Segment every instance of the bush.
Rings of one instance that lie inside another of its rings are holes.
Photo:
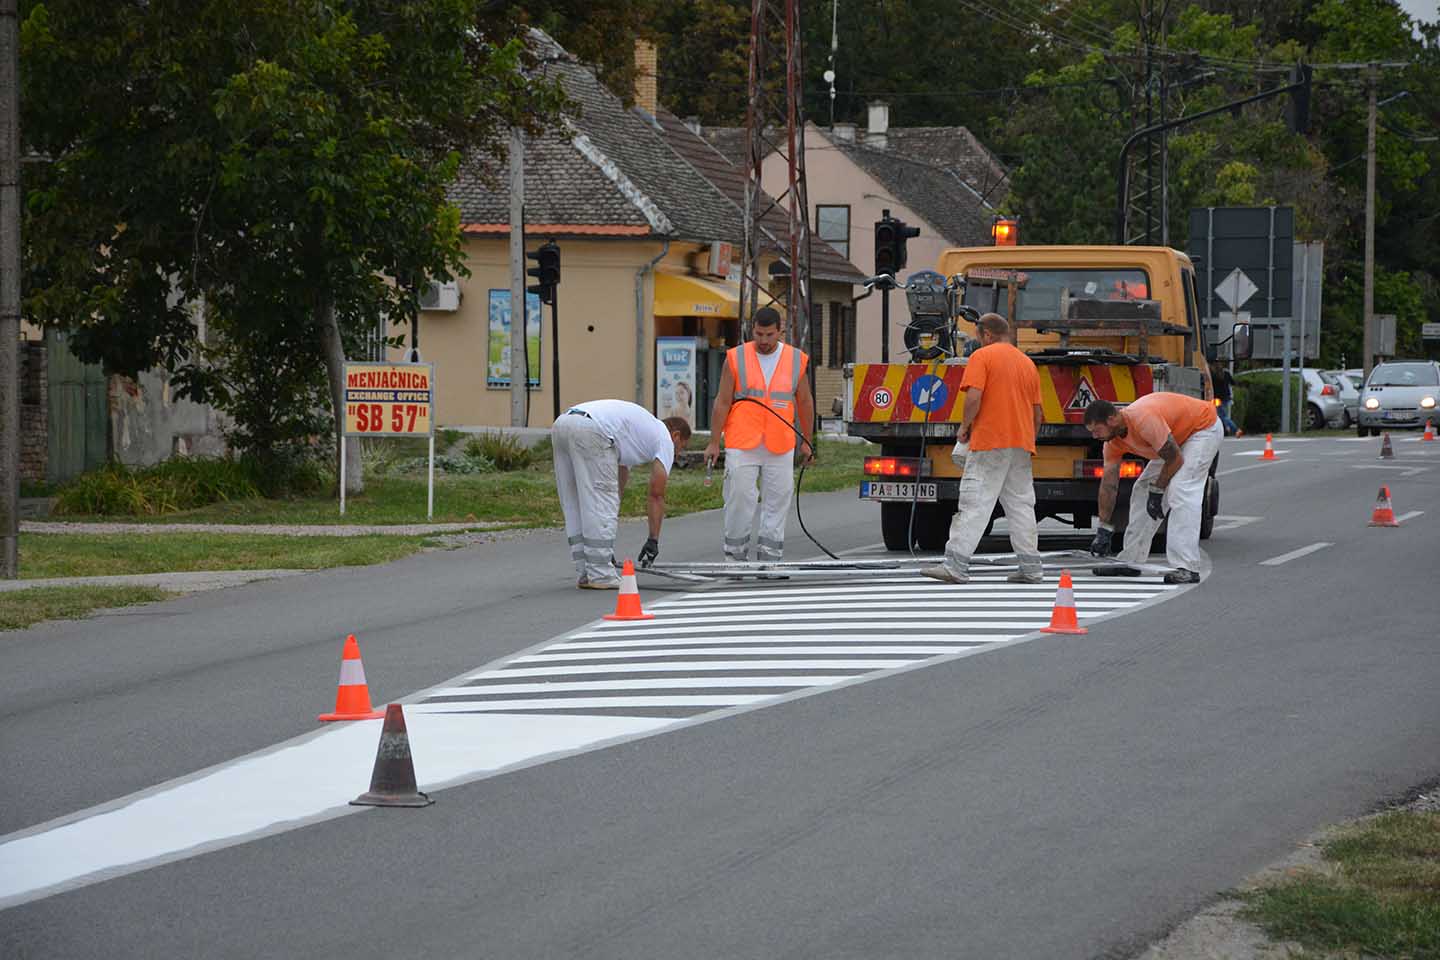
[[[330,481],[327,468],[312,458],[269,458],[263,465],[257,460],[177,457],[146,468],[134,469],[115,462],[79,476],[58,491],[54,511],[56,515],[151,516],[166,514],[219,502],[281,495],[308,494],[322,491]]]
[[[435,471],[448,474],[469,475],[496,472],[496,466],[488,458],[467,454],[458,456],[439,454],[435,457]],[[393,468],[397,473],[419,474],[423,475],[428,471],[428,456],[412,458],[397,462]]]
[[[1246,433],[1272,433],[1280,430],[1283,392],[1282,373],[1266,372],[1235,378],[1232,418]],[[1292,429],[1300,423],[1300,416],[1304,406],[1305,390],[1303,378],[1298,374],[1291,374]]]
[[[526,469],[536,461],[536,454],[516,437],[507,434],[495,432],[485,432],[471,439],[465,446],[465,455],[469,457],[480,458],[490,461],[497,470],[504,472]]]

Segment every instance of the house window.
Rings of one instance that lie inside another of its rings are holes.
[[[855,312],[853,305],[831,303],[829,349],[827,367],[837,369],[842,368],[845,364],[855,362],[855,341],[856,337]]]
[[[813,301],[810,305],[810,312],[811,316],[808,328],[808,337],[809,341],[805,348],[813,363],[822,362],[823,356],[825,304]]]
[[[818,236],[832,247],[842,256],[848,258],[849,254],[850,226],[850,205],[816,205],[816,231]]]

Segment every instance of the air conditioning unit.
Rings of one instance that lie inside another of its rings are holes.
[[[440,311],[453,312],[458,310],[460,305],[460,293],[457,280],[451,280],[442,282],[430,281],[421,292],[419,300],[420,309],[427,311]]]

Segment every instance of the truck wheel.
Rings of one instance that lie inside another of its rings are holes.
[[[1363,438],[1367,437],[1371,434],[1371,429],[1363,425],[1357,425],[1357,433],[1358,437]]]
[[[886,501],[881,503],[882,538],[887,549],[893,551],[908,551],[911,545],[907,542],[910,526],[911,503]],[[917,527],[921,518],[917,505]]]
[[[950,522],[958,507],[958,503],[947,501],[933,503],[921,503],[916,513],[915,528],[915,539],[919,548],[926,551],[943,551],[948,540]]]
[[[1207,478],[1198,537],[1202,540],[1210,539],[1212,534],[1216,515],[1218,511],[1219,497],[1218,480],[1212,476]]]

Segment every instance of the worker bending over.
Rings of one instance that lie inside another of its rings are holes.
[[[677,452],[685,448],[692,433],[685,419],[670,416],[662,422],[638,404],[616,399],[601,399],[574,405],[554,421],[552,433],[555,478],[580,589],[618,589],[621,580],[614,564],[614,548],[621,496],[630,467],[651,463],[647,513],[649,536],[638,555],[641,566],[649,566],[658,554],[658,539],[664,515],[667,480]]]
[[[778,312],[766,306],[753,314],[751,342],[729,349],[712,413],[713,433],[705,452],[708,466],[718,458],[722,436],[726,452],[724,474],[724,554],[733,561],[747,561],[758,499],[762,503],[755,539],[756,559],[763,561],[782,560],[787,513],[794,494],[793,454],[799,430],[803,463],[813,462],[812,429],[814,421],[814,403],[806,373],[809,359],[805,353],[782,341],[784,329]]]
[[[1113,553],[1113,515],[1118,493],[1120,461],[1127,452],[1149,461],[1132,488],[1124,545],[1117,558],[1127,565],[1142,564],[1149,555],[1154,535],[1168,512],[1167,563],[1174,569],[1163,577],[1167,584],[1199,583],[1200,557],[1199,534],[1207,477],[1224,435],[1213,403],[1176,393],[1158,392],[1142,396],[1122,409],[1104,400],[1095,400],[1086,409],[1083,420],[1092,437],[1105,442],[1103,471],[1098,497],[1099,528],[1092,542],[1091,553],[1098,557]]]

